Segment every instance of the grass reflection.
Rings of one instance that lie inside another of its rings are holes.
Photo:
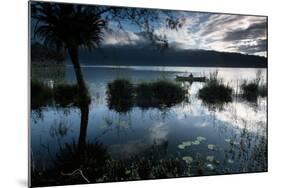
[[[165,80],[160,80],[153,82],[145,82],[138,84],[133,85],[129,80],[123,79],[117,79],[112,82],[108,83],[107,88],[107,102],[110,109],[113,109],[118,112],[127,112],[131,110],[134,105],[143,109],[154,108],[164,109],[171,107],[182,102],[187,99],[186,95],[186,91],[182,87],[175,83],[171,81]]]
[[[233,91],[231,87],[227,85],[223,84],[223,80],[222,79],[218,79],[218,73],[217,71],[215,72],[210,74],[210,76],[203,88],[199,90],[198,95],[201,100],[205,103],[210,104],[218,104],[223,105],[221,104],[227,103],[232,101],[232,95]]]

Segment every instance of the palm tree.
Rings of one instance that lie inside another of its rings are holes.
[[[78,87],[82,95],[87,90],[86,86],[81,69],[79,61],[79,48],[82,47],[89,49],[92,49],[98,47],[103,38],[102,37],[102,30],[105,25],[105,21],[100,18],[93,8],[81,5],[62,4],[44,3],[36,3],[32,5],[32,19],[38,20],[37,21],[34,31],[34,35],[38,37],[44,44],[53,48],[54,47],[58,50],[68,51],[70,57],[75,71]],[[84,95],[80,96],[83,97]]]

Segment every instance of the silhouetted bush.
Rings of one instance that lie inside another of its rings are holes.
[[[148,83],[142,83],[136,86],[136,101],[137,105],[144,108],[149,107],[169,107],[181,102],[185,99],[185,95],[186,91],[179,85],[175,83],[165,80],[157,80],[159,81]]]
[[[259,95],[262,97],[266,97],[268,94],[268,89],[266,85],[261,85],[259,88]]]
[[[199,90],[199,98],[203,100],[203,102],[210,104],[223,103],[231,102],[232,100],[232,92],[233,92],[232,88],[228,86],[223,84],[222,80],[219,80],[217,77],[218,72],[216,72],[212,74],[211,73],[210,77],[202,89]]]
[[[259,83],[254,81],[247,83],[245,80],[244,82],[241,86],[242,92],[242,97],[247,100],[251,102],[256,102],[258,97],[260,96],[263,97],[267,96],[267,86],[263,85],[259,85]]]
[[[185,95],[186,91],[179,85],[173,82],[166,80],[159,80],[155,82],[140,83],[135,86],[129,81],[124,79],[118,79],[108,84],[107,91],[107,95],[108,105],[110,109],[114,109],[118,112],[128,112],[135,105],[144,108],[154,107],[159,108],[170,107],[181,102],[185,99]]]
[[[61,106],[66,106],[70,104],[77,104],[79,99],[78,90],[78,89],[77,85],[73,85],[63,84],[61,85],[57,85],[59,86],[54,87],[54,98],[57,104]]]
[[[242,97],[250,102],[257,102],[257,98],[260,97],[266,97],[267,95],[267,87],[263,74],[261,70],[258,70],[256,73],[256,78],[250,81],[245,80],[241,86],[242,93]]]
[[[84,104],[89,104],[90,100],[90,95],[88,91],[89,90],[83,91],[79,90],[78,85],[60,84],[53,87],[49,87],[48,85],[38,81],[32,79],[31,84],[31,109],[36,109],[53,104],[61,107],[78,106]]]
[[[90,97],[88,90],[80,90],[76,84],[74,85],[65,84],[61,84],[59,85],[54,87],[54,97],[56,105],[58,105],[62,107],[71,106],[78,106],[84,104],[89,104],[90,100],[91,100]]]
[[[123,79],[117,79],[107,85],[107,99],[109,108],[112,109],[116,110],[118,112],[128,112],[133,107],[134,89],[133,85],[129,80]]]
[[[45,84],[40,82],[36,80],[32,80],[31,83],[31,109],[37,109],[43,106],[47,106],[47,105],[51,104],[52,101],[53,93],[52,89]]]
[[[249,101],[256,101],[258,96],[258,84],[254,83],[255,82],[249,83],[244,82],[241,86],[242,91],[243,93],[242,92],[242,97]]]

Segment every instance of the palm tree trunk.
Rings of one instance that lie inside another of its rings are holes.
[[[89,109],[89,101],[90,103],[87,93],[88,93],[87,90],[83,75],[81,69],[79,62],[78,51],[78,47],[70,47],[72,48],[68,48],[68,51],[74,67],[75,72],[80,95],[80,105],[79,103],[81,113],[80,132],[79,138],[78,141],[78,155],[80,155],[84,148],[86,143],[86,136],[88,123]]]
[[[84,149],[86,142],[86,138],[88,123],[89,112],[89,108],[88,104],[85,104],[80,106],[81,116],[80,128],[80,132],[78,141],[78,145],[77,150],[78,148],[78,154],[82,154],[81,153]]]
[[[81,92],[86,91],[86,86],[83,75],[81,69],[79,61],[78,52],[78,47],[72,47],[68,48],[68,51],[74,67],[76,78],[79,89]]]

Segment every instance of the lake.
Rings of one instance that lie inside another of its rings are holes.
[[[232,95],[232,101],[219,106],[205,104],[198,96],[198,91],[206,84],[197,82],[189,83],[181,83],[183,87],[188,89],[187,100],[166,108],[142,108],[138,106],[134,106],[125,112],[120,112],[108,107],[107,94],[107,84],[118,78],[125,78],[136,84],[142,82],[163,79],[174,80],[177,75],[187,76],[191,73],[195,76],[207,76],[213,72],[218,71],[218,76],[226,84],[233,88],[234,93],[240,93],[239,85],[245,80],[251,80],[256,79],[257,72],[260,71],[263,81],[267,78],[267,69],[243,68],[162,67],[124,66],[83,66],[82,71],[90,91],[91,99],[88,116],[88,124],[83,129],[86,143],[91,144],[97,143],[103,147],[110,160],[121,161],[126,171],[123,179],[114,179],[97,177],[97,182],[106,181],[129,180],[189,176],[251,172],[260,172],[267,171],[267,97],[258,97],[256,102],[247,101],[237,95]],[[31,110],[31,147],[32,167],[43,171],[54,167],[56,158],[60,155],[65,144],[77,143],[81,133],[81,110],[77,107],[58,107],[54,105],[49,105],[36,110]],[[135,169],[144,168],[148,163],[146,159],[152,163],[165,165],[171,171],[175,170],[170,166],[177,166],[177,175],[161,170],[161,165],[156,168],[147,168],[160,176],[138,175],[133,175]],[[71,66],[66,66],[65,79],[67,83],[76,83],[74,71]]]

